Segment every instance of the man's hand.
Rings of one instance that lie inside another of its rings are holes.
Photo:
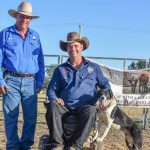
[[[8,86],[6,85],[2,85],[4,86],[0,86],[0,94],[6,94],[8,89]]]
[[[63,105],[64,105],[64,100],[60,98],[57,98],[56,100],[58,104]]]

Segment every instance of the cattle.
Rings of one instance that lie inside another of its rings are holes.
[[[139,93],[147,93],[148,91],[148,86],[149,78],[149,74],[147,73],[141,73],[139,79]]]
[[[134,74],[132,74],[130,79],[128,80],[130,84],[131,88],[131,93],[135,93],[136,88],[138,81],[138,77]]]

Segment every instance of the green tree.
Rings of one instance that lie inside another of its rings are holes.
[[[128,66],[128,70],[136,70],[136,64],[137,63],[133,62],[129,65],[131,66]]]
[[[53,74],[54,69],[57,67],[57,64],[53,64],[48,67],[46,69],[47,76],[51,79]]]
[[[48,67],[46,67],[46,76],[44,84],[44,87],[47,88],[49,82],[52,77],[54,70],[57,66],[57,64],[53,64]]]
[[[139,62],[135,62],[133,61],[128,67],[129,71],[130,70],[143,69],[147,67],[146,65],[146,61],[142,60],[137,61]]]
[[[147,67],[146,65],[146,61],[138,61],[137,64],[136,64],[138,69],[143,69]]]

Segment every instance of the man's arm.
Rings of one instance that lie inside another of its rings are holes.
[[[60,75],[58,67],[57,66],[53,73],[53,75],[49,83],[47,91],[47,96],[49,101],[57,100],[59,95],[61,85],[59,84],[61,84],[60,81]]]
[[[0,94],[6,94],[8,86],[7,88],[7,86],[5,81],[3,77],[2,65],[3,61],[3,36],[1,31],[0,36],[0,42],[1,40],[0,45]]]
[[[105,78],[101,70],[99,65],[97,63],[96,66],[96,71],[98,83],[98,85],[100,88],[101,89],[107,89],[111,91],[111,87],[109,83],[108,79]]]
[[[38,89],[42,89],[44,83],[45,75],[45,69],[44,58],[42,48],[40,43],[40,49],[38,57],[38,60],[39,70],[35,75],[36,82],[37,88]]]

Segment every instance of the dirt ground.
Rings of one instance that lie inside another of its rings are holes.
[[[124,133],[120,132],[122,131],[116,130],[111,128],[111,129],[108,134],[104,141],[104,149],[107,150],[127,150],[127,146],[126,148]],[[32,150],[38,150],[39,148],[39,141],[41,136],[45,134],[49,134],[48,133],[47,127],[45,123],[41,123],[40,125],[38,122],[37,126],[35,138],[35,143],[32,148]],[[143,146],[143,150],[150,150],[150,129],[145,129],[147,130],[143,130],[144,140]],[[6,141],[4,131],[3,124],[3,120],[0,120],[0,150],[5,150],[5,143]],[[21,130],[21,125],[19,127],[19,133]],[[18,123],[21,124],[22,124],[23,123]]]
[[[129,150],[126,148],[124,134],[120,131],[112,129],[111,129],[108,134],[104,141],[104,149],[107,150]],[[46,125],[38,124],[37,127],[35,139],[35,143],[32,148],[32,150],[38,150],[39,148],[39,140],[42,135],[48,133],[47,131],[47,127]],[[150,150],[150,130],[143,130],[144,138],[143,150]],[[1,132],[0,135],[0,150],[5,150],[5,136],[3,132]],[[2,123],[1,121],[0,124]]]
[[[104,149],[107,150],[128,150],[126,146],[125,141],[124,133],[121,132],[121,131],[111,128],[107,136],[104,140]],[[35,143],[32,148],[32,150],[38,150],[39,148],[39,142],[42,135],[47,134],[48,134],[47,126],[46,126],[45,122],[41,123],[38,123],[37,125],[35,139]],[[139,120],[140,117],[142,120],[142,114],[141,110],[137,109],[133,109],[131,108],[129,109],[124,109],[124,110],[128,115],[136,120]],[[147,130],[143,130],[144,140],[143,146],[143,150],[150,150],[150,129],[145,129]],[[3,120],[1,118],[0,121],[0,150],[5,150],[5,142],[6,142],[4,130],[3,124]],[[22,122],[19,122],[19,135],[21,132]],[[143,125],[142,124],[142,121],[141,119],[139,124]],[[149,115],[148,117],[150,118],[150,115],[148,114]]]

